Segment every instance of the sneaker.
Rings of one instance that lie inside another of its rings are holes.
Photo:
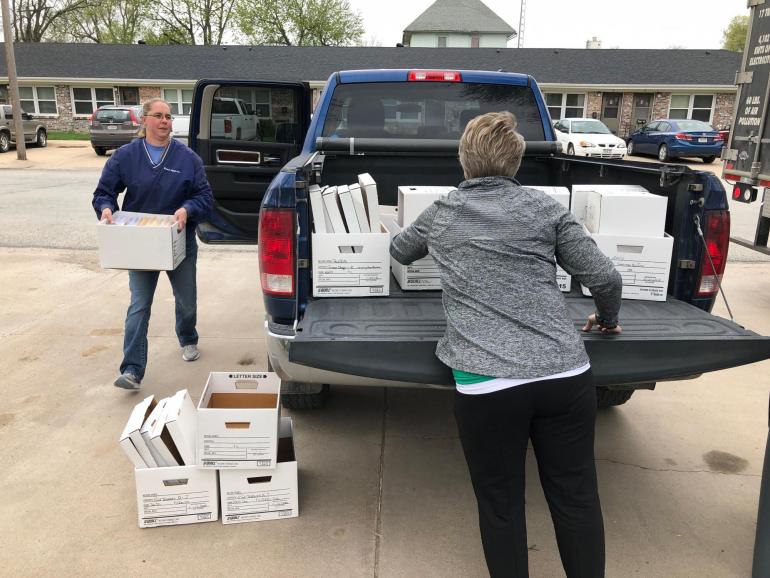
[[[129,390],[139,390],[141,386],[140,385],[140,380],[132,373],[127,372],[122,374],[115,380],[114,385],[117,387]]]
[[[191,362],[197,360],[200,356],[200,352],[196,344],[190,344],[192,345],[187,345],[182,348],[182,358],[184,361]]]

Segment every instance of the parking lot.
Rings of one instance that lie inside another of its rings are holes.
[[[294,413],[299,474],[300,515],[297,519],[224,526],[220,522],[140,531],[136,525],[136,499],[131,466],[116,442],[130,410],[140,397],[112,387],[122,348],[122,327],[128,296],[126,273],[99,268],[90,198],[104,159],[96,156],[87,143],[53,142],[47,149],[28,149],[29,162],[17,162],[14,151],[0,156],[0,385],[4,402],[0,412],[0,539],[0,565],[10,575],[37,576],[156,575],[462,577],[485,575],[472,492],[451,413],[452,392],[351,387],[334,389],[327,409]],[[638,391],[627,405],[599,413],[595,454],[607,533],[607,576],[737,577],[750,575],[760,477],[767,430],[770,361],[676,382],[659,383],[655,391]],[[149,331],[150,361],[142,392],[163,397],[185,387],[197,401],[209,371],[266,369],[256,248],[221,249],[204,247],[199,258],[199,322],[202,356],[195,364],[182,362],[173,328],[173,299],[167,282],[160,281]],[[724,284],[736,321],[761,334],[770,335],[770,258],[733,245]],[[529,455],[527,501],[531,576],[563,575],[533,455]],[[733,206],[733,233],[752,238],[758,206]],[[714,313],[728,315],[719,300]],[[692,168],[720,168],[695,162]]]

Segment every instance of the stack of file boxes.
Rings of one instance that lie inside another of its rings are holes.
[[[139,527],[143,528],[213,521],[218,519],[220,505],[224,524],[294,517],[298,516],[297,462],[294,447],[292,419],[280,417],[280,378],[274,373],[216,373],[211,373],[196,409],[186,389],[157,402],[152,395],[135,406],[119,443],[135,467]]]

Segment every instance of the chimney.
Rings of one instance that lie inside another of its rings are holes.
[[[586,49],[600,49],[601,47],[601,40],[597,39],[598,38],[594,36],[591,40],[586,41]]]

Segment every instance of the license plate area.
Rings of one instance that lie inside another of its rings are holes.
[[[708,138],[702,137],[700,138],[698,138],[698,142],[701,143],[706,143],[708,142]]]
[[[109,130],[117,130],[118,126],[116,125],[108,125],[105,127]]]

